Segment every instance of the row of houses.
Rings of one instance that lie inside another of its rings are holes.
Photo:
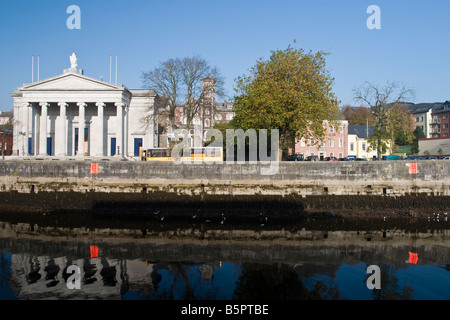
[[[406,103],[410,112],[412,115],[415,126],[417,126],[421,128],[425,135],[425,138],[450,138],[450,101],[446,101],[442,103],[419,103],[421,104]]]
[[[316,156],[322,160],[329,157],[333,158],[352,158],[373,159],[377,157],[377,149],[372,150],[369,146],[368,138],[372,136],[374,132],[374,126],[350,125],[347,120],[342,120],[336,125],[330,125],[325,120],[324,125],[326,129],[326,138],[322,141],[317,141],[313,138],[307,139],[300,139],[295,145],[295,150],[290,150],[290,153],[301,154],[306,158],[310,156]],[[385,153],[389,155],[389,151]]]

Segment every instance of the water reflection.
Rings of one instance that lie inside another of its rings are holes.
[[[42,299],[191,300],[317,300],[361,299],[365,300],[436,299],[450,299],[450,293],[446,289],[450,284],[450,231],[444,230],[414,233],[400,231],[366,232],[337,230],[331,231],[298,230],[294,233],[276,233],[278,238],[265,238],[246,240],[221,239],[224,230],[215,230],[216,238],[177,237],[172,229],[171,237],[150,232],[143,234],[138,230],[98,230],[62,228],[42,228],[36,225],[0,223],[0,299],[38,300]],[[378,265],[381,271],[381,290],[368,290],[366,283],[368,265]],[[81,290],[69,290],[67,284],[71,275],[67,270],[72,264],[80,267]],[[179,230],[179,235],[186,234]]]

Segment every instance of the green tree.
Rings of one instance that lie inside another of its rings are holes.
[[[307,53],[301,49],[296,49],[289,45],[288,49],[272,51],[271,57],[267,60],[260,59],[250,70],[250,75],[239,76],[236,82],[236,95],[234,100],[235,122],[236,126],[244,130],[253,129],[279,129],[280,145],[279,156],[285,155],[288,148],[294,146],[296,139],[314,137],[316,141],[323,141],[326,134],[326,129],[323,124],[324,120],[334,121],[338,119],[339,109],[334,95],[331,91],[334,80],[326,69],[325,52]]]
[[[375,118],[374,133],[368,140],[369,144],[369,150],[377,150],[377,156],[379,160],[382,154],[386,152],[390,145],[393,151],[393,142],[395,138],[395,131],[398,127],[396,120],[390,118],[397,114],[393,111],[400,102],[410,98],[414,95],[414,90],[401,86],[397,83],[388,82],[385,86],[381,87],[366,81],[362,86],[353,90],[355,100],[367,104],[370,108]]]
[[[388,114],[387,124],[388,130],[391,135],[391,151],[394,150],[394,144],[401,145],[410,145],[413,143],[414,135],[413,136],[414,126],[413,121],[411,116],[406,105],[401,103],[396,103],[389,107],[387,112]]]
[[[425,134],[422,129],[418,126],[417,126],[413,133],[414,137],[412,147],[411,153],[414,154],[418,154],[419,152],[419,139],[421,139],[426,138]]]

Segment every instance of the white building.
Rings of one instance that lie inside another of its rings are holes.
[[[368,138],[372,136],[374,132],[374,126],[354,125],[349,125],[348,130],[348,156],[356,158],[362,158],[370,160],[377,156],[377,149],[373,150],[369,150],[369,145]]]
[[[76,59],[73,54],[71,58],[71,68],[64,70],[64,73],[57,76],[21,86],[11,94],[14,100],[14,114],[15,118],[13,154],[23,156],[29,155],[42,156],[92,156],[96,157],[113,156],[139,156],[139,146],[153,146],[155,137],[153,124],[146,125],[143,119],[147,113],[152,111],[156,94],[153,90],[130,90],[123,85],[110,83],[85,76],[82,70],[77,68]]]

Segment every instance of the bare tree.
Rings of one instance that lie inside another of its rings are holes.
[[[146,88],[155,90],[160,97],[157,101],[156,106],[158,110],[156,113],[158,117],[162,116],[167,117],[170,126],[169,130],[172,132],[176,129],[175,120],[177,111],[184,115],[187,129],[189,129],[193,123],[195,117],[199,115],[199,111],[203,103],[205,98],[213,94],[220,96],[224,96],[224,81],[218,69],[210,66],[206,60],[198,56],[170,59],[161,63],[159,67],[142,74],[143,81]],[[214,81],[208,82],[201,81],[209,77]],[[147,120],[156,115],[150,113]]]
[[[181,80],[180,59],[170,59],[159,64],[159,66],[152,70],[142,74],[143,83],[145,88],[152,89],[156,91],[158,95],[154,106],[149,106],[149,111],[153,111],[143,120],[149,123],[154,123],[155,116],[156,117],[162,116],[168,119],[171,129],[175,128],[175,119],[176,109],[180,104],[178,91],[179,91],[181,84]]]
[[[386,86],[380,87],[366,81],[361,87],[354,89],[354,99],[365,104],[370,107],[375,119],[375,130],[372,137],[368,138],[369,144],[369,148],[372,150],[377,150],[377,156],[379,160],[382,153],[386,151],[393,136],[391,129],[389,118],[390,111],[395,105],[413,98],[414,96],[414,90],[394,82],[387,82]]]

